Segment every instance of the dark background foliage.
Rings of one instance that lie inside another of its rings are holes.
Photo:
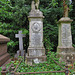
[[[29,42],[29,26],[28,15],[30,11],[31,1],[33,0],[0,0],[0,34],[4,35],[10,38],[11,39],[9,43],[8,44],[8,52],[11,53],[15,53],[18,49],[18,40],[19,39],[15,38],[15,34],[17,34],[19,30],[21,30],[24,32],[22,33],[26,35],[26,37],[24,39],[24,49],[27,50]],[[43,14],[45,17],[43,21],[44,23],[44,29],[43,27],[44,33],[44,45],[46,49],[46,51],[49,50],[56,51],[57,49],[56,50],[58,43],[58,27],[57,22],[62,16],[63,18],[63,5],[62,0],[40,0],[40,4],[39,8],[43,13]],[[75,1],[73,0],[71,4],[69,4],[70,11],[69,12],[69,17],[74,20],[75,20]],[[72,33],[73,45],[75,48],[75,37],[74,39],[75,35],[75,21],[73,21],[72,24]]]

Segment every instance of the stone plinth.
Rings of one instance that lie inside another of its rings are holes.
[[[37,62],[41,63],[40,62],[43,62],[46,61],[45,49],[43,45],[43,18],[45,17],[43,16],[42,12],[40,10],[31,10],[31,12],[29,14],[28,18],[29,18],[29,47],[28,47],[28,54],[27,54],[28,56],[26,57],[27,58],[27,63],[32,64],[33,61],[35,61],[37,59]],[[36,63],[34,62],[34,63]]]
[[[0,34],[0,66],[4,64],[10,57],[10,56],[7,52],[7,42],[11,41],[10,40],[10,39]]]
[[[59,36],[58,43],[57,51],[59,58],[60,56],[60,61],[64,61],[68,63],[68,64],[73,63],[73,60],[75,60],[75,51],[73,47],[72,46],[72,41],[71,28],[71,24],[72,20],[71,19],[67,17],[64,17],[60,19],[58,23],[59,27],[59,33],[58,38]]]

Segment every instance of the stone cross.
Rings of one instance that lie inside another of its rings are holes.
[[[15,34],[15,37],[18,38],[19,38],[19,50],[21,50],[21,55],[23,55],[23,52],[22,54],[23,50],[23,39],[22,38],[26,36],[23,34],[22,35],[22,31],[19,31],[19,34]]]

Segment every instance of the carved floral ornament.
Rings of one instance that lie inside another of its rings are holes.
[[[32,27],[32,31],[35,32],[39,32],[41,29],[40,24],[36,22],[34,23],[33,23]]]

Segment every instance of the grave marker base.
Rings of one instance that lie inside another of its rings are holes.
[[[11,56],[7,53],[3,54],[5,55],[0,56],[0,66],[2,66],[10,57]]]
[[[60,47],[62,48],[58,47],[58,57],[60,58],[59,61],[61,62],[65,61],[63,62],[70,64],[74,63],[75,57],[75,51],[73,47],[68,48],[64,48]]]
[[[30,56],[26,56],[26,63],[30,65],[34,65],[32,64],[36,62],[33,61],[36,59],[38,59],[38,62],[41,63],[45,62],[47,59],[47,57],[45,56],[41,56],[35,57],[37,56],[32,57]]]

